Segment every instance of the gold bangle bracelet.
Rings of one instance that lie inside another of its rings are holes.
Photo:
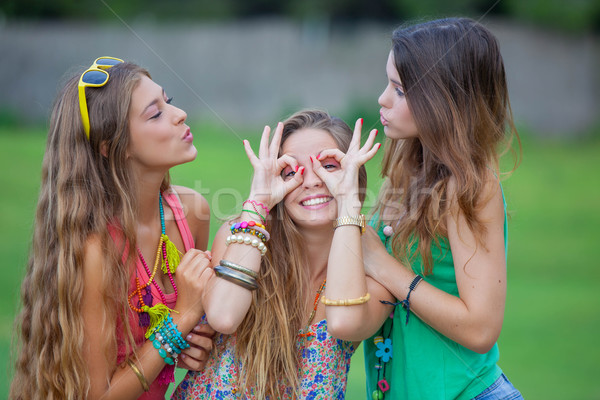
[[[146,379],[143,374],[136,365],[131,359],[127,358],[127,362],[129,366],[133,371],[137,377],[141,384],[144,391],[145,392],[149,391],[149,386]]]
[[[321,301],[324,305],[329,306],[347,306],[358,305],[363,304],[369,301],[370,297],[369,292],[367,294],[361,297],[353,299],[348,299],[334,300],[328,299],[324,296],[321,297]]]

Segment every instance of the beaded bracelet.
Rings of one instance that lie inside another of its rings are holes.
[[[267,247],[264,243],[257,239],[253,239],[249,236],[237,235],[231,235],[226,238],[226,245],[231,245],[229,244],[236,243],[250,245],[257,249],[261,252],[261,256],[265,255],[267,251]]]
[[[165,328],[170,334],[173,339],[174,343],[179,349],[184,350],[190,347],[190,345],[182,336],[180,331],[178,330],[177,325],[173,321],[169,314],[166,318]]]
[[[176,324],[174,324],[170,315],[167,315],[161,324],[157,326],[149,337],[149,339],[152,343],[154,348],[157,349],[159,354],[163,359],[166,364],[171,365],[177,364],[179,354],[184,350],[190,347],[189,343],[183,339],[178,329]]]
[[[253,235],[258,237],[265,243],[270,239],[270,235],[266,229],[264,225],[261,224],[254,221],[244,221],[233,224],[230,228],[231,234],[240,233],[249,233]]]
[[[238,264],[225,260],[220,260],[220,261],[219,265],[244,273],[250,276],[255,279],[259,278],[258,277],[258,273],[250,269],[244,267]]]
[[[244,288],[252,291],[258,289],[258,285],[256,280],[250,276],[245,274],[221,265],[218,265],[213,268],[216,276],[235,284]]]
[[[324,296],[321,297],[321,301],[324,305],[329,306],[347,306],[358,305],[366,303],[370,299],[370,295],[371,294],[367,293],[363,296],[358,298],[352,299],[348,299],[334,300],[328,299]]]

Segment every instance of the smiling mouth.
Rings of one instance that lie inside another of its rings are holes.
[[[317,197],[319,198],[314,198],[300,202],[302,206],[313,206],[323,204],[328,202],[331,201],[332,197]]]

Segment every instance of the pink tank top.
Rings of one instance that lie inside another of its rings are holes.
[[[182,204],[176,192],[171,188],[163,193],[163,199],[172,210],[178,229],[183,241],[185,249],[184,253],[195,247],[194,240],[186,220]],[[168,385],[160,384],[156,379],[150,386],[150,390],[142,395],[138,400],[164,400]],[[130,317],[130,324],[136,345],[140,346],[144,343],[146,328],[139,326],[139,316],[131,310]],[[126,358],[124,340],[121,334],[121,329],[117,325],[117,341],[118,345],[117,364],[120,365]],[[139,258],[136,258],[136,272],[141,282],[147,282],[149,278],[148,274],[145,269]],[[173,309],[176,302],[176,297],[175,293],[164,293],[167,307]],[[162,301],[160,295],[154,285],[150,285],[153,300],[152,305]],[[133,276],[130,287],[129,294],[135,289],[135,276]],[[116,237],[111,229],[111,236]]]

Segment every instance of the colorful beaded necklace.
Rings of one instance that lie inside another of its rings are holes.
[[[373,338],[374,343],[378,350],[376,351],[375,355],[379,358],[380,362],[374,365],[377,372],[377,389],[374,390],[371,395],[372,400],[385,400],[385,393],[391,388],[386,378],[386,367],[392,356],[393,350],[392,345],[392,341],[390,338],[393,326],[393,319],[394,311],[392,311],[389,317],[391,320],[387,334],[383,331],[387,324],[383,324],[378,335]],[[384,243],[387,249],[389,239],[393,234],[393,228],[389,225],[383,226],[383,233],[386,238]],[[400,303],[393,303],[385,301],[380,301],[384,304],[388,304],[394,306]]]
[[[158,268],[161,252],[162,250],[162,255],[161,270],[168,275],[175,292],[175,299],[178,295],[177,287],[173,276],[180,261],[180,253],[176,246],[171,242],[166,234],[163,203],[161,194],[159,194],[159,205],[161,228],[161,232],[154,265],[153,269],[151,272],[139,248],[137,250],[139,258],[149,278],[145,285],[140,285],[140,279],[136,275],[136,289],[129,295],[128,300],[129,307],[139,315],[139,325],[147,328],[146,335],[149,335],[154,329],[168,314],[171,310],[166,305],[166,297],[155,279]],[[162,301],[152,306],[152,298],[150,285],[154,285],[158,292]],[[136,307],[131,300],[136,295],[138,299],[138,304]]]
[[[324,289],[326,285],[326,279],[325,279],[317,291],[314,302],[313,307],[313,309],[309,317],[307,325],[305,329],[305,332],[298,335],[299,337],[303,338],[307,338],[310,336],[314,336],[313,332],[309,332],[309,328],[315,316],[321,294]]]

